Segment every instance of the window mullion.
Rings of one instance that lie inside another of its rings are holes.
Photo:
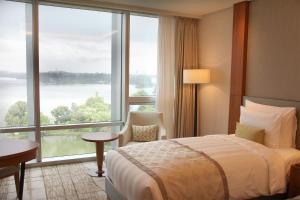
[[[36,140],[39,144],[39,146],[37,156],[37,161],[40,162],[42,157],[41,152],[42,145],[41,143],[41,139],[40,118],[40,98],[39,67],[39,22],[38,18],[39,12],[39,7],[38,0],[34,0],[33,2],[32,9],[32,21],[33,31],[32,35],[33,39],[33,69],[34,77],[33,75],[34,81],[34,124],[36,128],[35,130],[35,134]]]
[[[127,114],[129,110],[129,66],[130,46],[130,13],[128,12],[126,13],[125,13],[123,17],[124,17],[123,25],[124,29],[123,42],[123,71],[124,69],[123,78],[123,89],[124,95],[123,110],[123,114],[122,118],[124,122],[125,121],[127,120]]]

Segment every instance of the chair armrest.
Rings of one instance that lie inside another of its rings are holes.
[[[125,146],[127,143],[131,141],[131,131],[128,125],[126,124],[124,128],[118,133],[119,137],[119,147]]]

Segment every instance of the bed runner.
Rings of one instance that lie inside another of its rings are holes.
[[[222,168],[218,163],[203,152],[197,151],[174,140],[163,140],[158,141],[121,147],[117,150],[119,153],[154,179],[160,190],[164,200],[176,200],[180,199],[197,200],[213,200],[225,200],[229,199],[228,185],[226,177]]]

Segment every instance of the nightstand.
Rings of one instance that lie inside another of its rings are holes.
[[[300,195],[300,163],[292,165],[290,172],[289,191],[288,194],[290,198],[295,196]]]

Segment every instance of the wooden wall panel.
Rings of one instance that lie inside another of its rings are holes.
[[[228,133],[230,134],[234,133],[236,123],[239,119],[240,113],[240,107],[242,104],[242,99],[245,94],[246,71],[247,55],[247,47],[248,29],[249,7],[249,1],[244,1],[246,2],[241,2],[234,5],[233,18],[233,28],[232,49],[232,53],[231,76],[231,84],[230,95],[229,116]]]

